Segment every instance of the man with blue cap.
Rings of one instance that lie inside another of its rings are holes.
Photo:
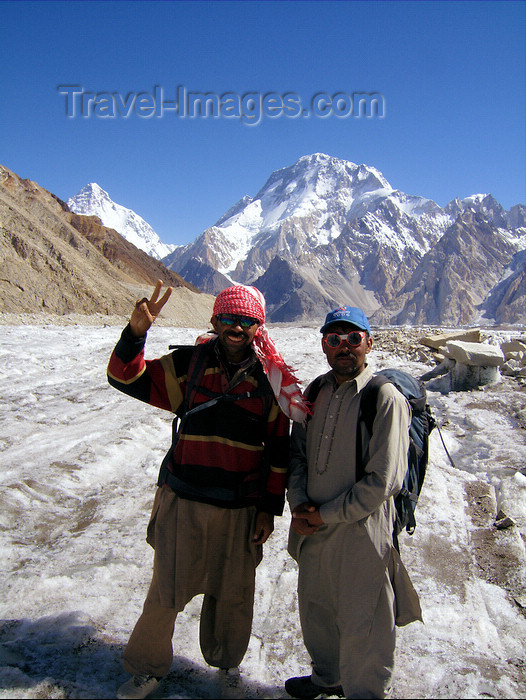
[[[373,344],[369,322],[362,308],[342,306],[329,312],[321,329],[323,351],[332,370],[314,380],[306,393],[313,403],[311,419],[293,425],[288,495],[292,516],[288,550],[299,566],[298,589],[299,612],[304,641],[311,660],[311,675],[287,679],[285,689],[292,697],[311,698],[328,695],[350,698],[383,698],[388,696],[394,666],[395,626],[421,619],[419,600],[392,540],[395,512],[394,497],[402,486],[406,469],[411,409],[405,397],[389,382],[379,387],[372,435],[358,419],[362,391],[374,375],[366,361]],[[360,468],[357,456],[357,441],[363,458]]]

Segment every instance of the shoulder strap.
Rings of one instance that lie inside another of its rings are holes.
[[[193,404],[197,386],[199,385],[205,370],[205,359],[211,349],[206,342],[195,347],[191,355],[187,373],[187,378],[185,396],[182,409],[182,415],[185,415]]]
[[[211,351],[210,343],[203,343],[196,346],[185,345],[181,346],[169,346],[172,350],[176,351],[183,348],[191,351],[187,374],[185,397],[172,424],[172,444],[161,465],[158,481],[158,487],[168,483],[171,477],[168,465],[185,421],[189,416],[212,406],[222,400],[235,401],[256,396],[267,396],[267,415],[270,408],[274,395],[261,366],[261,374],[267,383],[258,382],[258,390],[239,394],[219,394],[209,391],[200,384],[205,371],[206,358]],[[197,386],[201,392],[211,396],[210,400],[193,407]]]
[[[186,388],[184,400],[176,413],[180,416],[184,415],[188,410],[193,401],[195,393],[195,388],[201,380],[201,376],[204,372],[205,358],[210,348],[208,345],[203,343],[198,345],[182,344],[170,344],[168,348],[174,352],[183,351],[189,355],[189,362],[187,370]]]
[[[171,460],[172,455],[179,438],[179,430],[182,422],[188,411],[189,405],[194,393],[197,380],[200,372],[204,366],[204,352],[208,349],[202,346],[182,345],[170,345],[168,348],[175,352],[183,349],[191,353],[187,373],[187,388],[182,405],[178,408],[172,423],[172,443],[162,462],[158,477],[157,486],[161,487],[167,484],[170,478],[170,471],[168,468],[168,464]]]
[[[363,423],[370,437],[373,432],[373,425],[377,410],[377,402],[379,390],[381,386],[389,382],[387,378],[381,375],[375,375],[370,380],[363,388],[360,393],[360,402],[359,411],[356,429],[356,481],[360,480],[365,474],[364,456],[364,451],[362,443],[362,433],[361,424]]]
[[[202,380],[205,370],[206,359],[212,350],[209,343],[204,343],[195,347],[194,351],[191,356],[188,368],[185,397],[181,410],[181,417],[185,417],[209,407],[221,400],[233,402],[249,398],[264,397],[266,404],[266,413],[269,413],[274,396],[270,384],[267,379],[260,362],[255,362],[257,382],[257,387],[243,393],[217,393],[202,385]],[[199,393],[209,396],[211,400],[193,407],[196,392],[199,387]],[[255,370],[249,369],[244,372],[237,381],[241,381]]]

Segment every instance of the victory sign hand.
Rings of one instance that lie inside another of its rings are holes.
[[[158,299],[163,283],[162,279],[157,281],[155,288],[150,299],[144,298],[136,302],[136,304],[130,319],[130,328],[133,334],[138,337],[144,336],[154,322],[161,310],[168,300],[173,290],[172,286],[167,288],[159,301]]]

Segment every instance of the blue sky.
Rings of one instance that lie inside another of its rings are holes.
[[[464,1],[358,2],[249,2],[1,2],[2,88],[0,99],[0,163],[65,199],[93,180],[110,193],[111,198],[146,218],[165,243],[190,243],[245,194],[254,195],[274,170],[290,165],[303,155],[318,152],[378,168],[395,188],[432,199],[442,206],[455,197],[490,191],[505,208],[526,200],[526,105],[525,3]],[[219,116],[193,117],[167,109],[179,86],[189,92],[214,94],[221,103]],[[250,92],[258,101],[269,94],[260,123],[250,124],[236,116],[236,105]],[[318,95],[344,95],[337,106],[345,116],[311,114],[311,99]],[[357,116],[353,94],[378,94],[381,115]],[[65,87],[96,96],[93,102]],[[299,115],[298,101],[310,116]]]

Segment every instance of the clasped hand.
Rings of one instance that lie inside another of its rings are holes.
[[[320,527],[324,524],[319,512],[319,509],[309,502],[305,502],[293,510],[292,515],[292,527],[295,532],[300,535],[310,535],[316,533]]]

